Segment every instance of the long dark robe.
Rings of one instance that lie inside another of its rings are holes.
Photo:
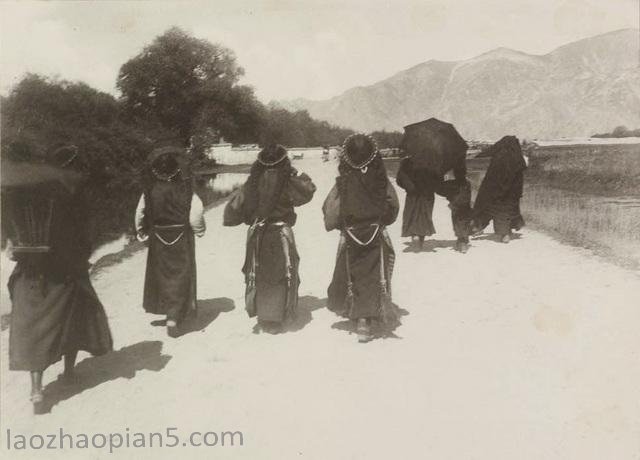
[[[250,317],[257,317],[259,321],[282,323],[294,317],[298,305],[299,269],[300,258],[297,249],[292,229],[296,221],[294,207],[304,205],[312,199],[316,187],[306,174],[297,175],[296,171],[284,165],[288,169],[284,171],[277,168],[266,168],[258,172],[254,167],[255,176],[249,178],[246,184],[233,194],[224,211],[224,226],[235,226],[244,223],[249,225],[243,271],[246,283],[246,309]]]
[[[191,311],[196,311],[196,281],[195,245],[194,236],[189,223],[189,217],[193,192],[187,181],[157,181],[145,191],[145,219],[144,224],[146,232],[149,236],[149,243],[145,278],[143,308],[149,313],[164,314],[171,320],[180,321]]]
[[[390,304],[391,294],[391,280],[395,258],[395,254],[390,240],[386,233],[385,227],[396,220],[399,209],[398,199],[394,189],[387,177],[381,160],[372,164],[364,174],[359,170],[342,168],[341,174],[324,202],[323,209],[326,230],[340,229],[341,235],[333,276],[328,289],[328,306],[330,310],[351,319],[369,318],[390,321],[397,319]],[[369,242],[364,245],[358,243],[353,236],[361,242]],[[352,285],[349,291],[349,281]]]
[[[456,179],[444,181],[436,188],[436,193],[448,199],[454,232],[459,241],[468,242],[468,238],[471,230],[472,210],[470,203],[471,201],[471,183],[467,180]]]
[[[87,210],[80,191],[72,196],[55,196],[51,225],[50,252],[42,254],[16,254],[17,263],[9,279],[8,285],[12,306],[10,325],[9,366],[11,370],[42,371],[66,354],[84,350],[94,355],[102,355],[112,350],[113,342],[104,308],[91,284],[88,273],[88,259],[92,250],[87,233]]]
[[[474,228],[484,229],[493,219],[495,232],[500,235],[506,235],[513,229],[519,229],[525,224],[521,214],[519,202],[523,192],[523,177],[526,164],[518,140],[513,136],[506,136],[490,148],[491,161],[480,187],[474,204],[473,213]]]
[[[415,168],[412,159],[404,159],[400,164],[396,180],[398,185],[406,191],[406,197],[403,211],[402,232],[402,237],[419,236],[429,236],[435,233],[432,215],[435,197],[434,192],[442,178],[423,168],[421,169]]]

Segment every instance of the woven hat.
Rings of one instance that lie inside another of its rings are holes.
[[[257,157],[257,161],[264,166],[275,166],[288,157],[286,149],[281,145],[277,144],[273,144],[266,147],[260,151]]]
[[[355,169],[362,169],[367,167],[375,158],[378,154],[377,144],[373,138],[364,134],[358,133],[346,138],[343,145],[343,152],[342,159],[350,166]]]
[[[171,146],[165,146],[153,150],[149,156],[148,161],[152,175],[159,180],[166,181],[170,181],[177,177],[180,174],[181,170],[179,159],[184,153],[184,149],[179,147]]]

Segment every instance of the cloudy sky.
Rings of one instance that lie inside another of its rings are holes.
[[[504,46],[535,54],[543,54],[567,42],[622,28],[637,27],[640,19],[639,0],[298,0],[210,0],[206,1],[130,1],[0,2],[0,93],[6,94],[26,71],[73,80],[82,80],[99,89],[116,94],[115,81],[120,66],[170,26],[176,25],[198,37],[222,44],[234,50],[246,72],[244,83],[253,85],[262,100],[299,98],[321,99],[336,95],[353,86],[370,84],[428,59],[454,60],[465,59],[497,47]]]

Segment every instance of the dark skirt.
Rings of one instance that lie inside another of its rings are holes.
[[[402,228],[402,237],[419,236],[430,236],[434,234],[435,230],[432,219],[432,215],[434,204],[434,194],[411,194],[407,193],[404,206]]]
[[[512,229],[518,230],[523,227],[525,223],[520,211],[520,206],[519,199],[510,199],[506,200],[498,200],[488,205],[479,213],[474,218],[474,227],[480,229],[484,229],[492,219],[495,233],[502,236],[509,234]]]
[[[299,272],[299,257],[291,227],[287,225],[271,224],[250,227],[248,234],[246,255],[243,270],[246,280],[246,309],[250,317],[257,316],[258,321],[267,322],[284,323],[295,316],[298,302]]]
[[[167,319],[181,321],[191,311],[196,309],[196,278],[195,245],[194,236],[190,228],[186,228],[180,240],[174,241],[183,229],[172,230],[152,231],[149,237],[149,245],[146,270],[143,305],[145,310],[150,313],[167,315]]]
[[[88,272],[74,277],[59,277],[44,273],[39,273],[29,270],[19,262],[10,277],[8,286],[12,304],[10,325],[9,366],[10,370],[43,371],[50,365],[60,360],[63,355],[80,351],[85,351],[97,356],[102,355],[112,350],[113,346],[112,338],[104,309],[89,279]]]
[[[385,311],[391,292],[391,279],[395,258],[395,253],[386,231],[382,231],[370,244],[363,246],[356,243],[347,235],[341,237],[333,277],[328,290],[328,305],[329,309],[343,316],[354,320],[362,318],[386,320],[385,315],[390,312]],[[352,296],[348,295],[347,256],[349,260],[349,268],[352,285]],[[387,295],[383,292],[382,277],[384,281]],[[384,259],[384,266],[381,275],[381,263]]]

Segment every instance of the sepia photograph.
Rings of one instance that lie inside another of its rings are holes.
[[[0,458],[17,459],[472,460],[640,460],[640,0],[0,0]]]

